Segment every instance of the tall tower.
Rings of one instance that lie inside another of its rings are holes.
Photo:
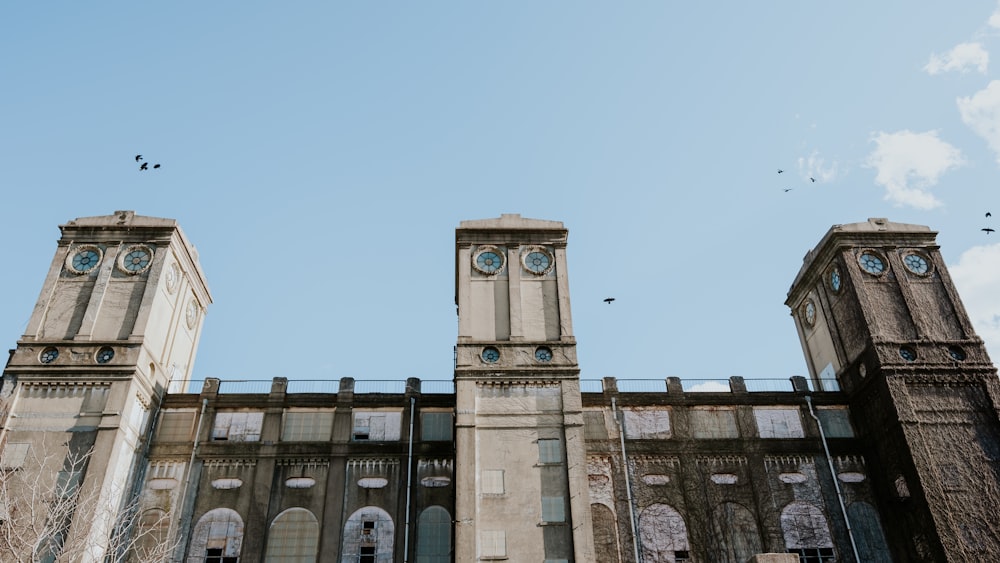
[[[59,495],[80,495],[88,500],[70,514],[60,516],[72,521],[72,527],[42,539],[50,553],[80,561],[100,561],[119,509],[130,500],[154,413],[171,380],[179,391],[190,376],[203,321],[203,313],[211,298],[194,249],[174,220],[140,216],[131,211],[116,211],[113,215],[79,218],[60,226],[62,235],[26,331],[12,354],[4,372],[2,392],[2,469],[40,476],[37,486],[57,489]],[[36,517],[51,520],[53,516],[39,511]],[[78,550],[79,555],[66,555],[69,549]],[[20,499],[4,499],[15,505]]]
[[[985,561],[1000,553],[1000,529],[994,524],[1000,503],[1000,385],[994,368],[962,305],[935,240],[936,233],[923,226],[894,223],[882,218],[860,223],[834,226],[806,257],[785,302],[791,308],[814,384],[823,390],[837,384],[848,394],[854,424],[865,446],[870,475],[886,522],[886,530],[897,561]]]
[[[456,561],[484,560],[590,562],[594,557],[578,368],[571,320],[566,259],[567,231],[560,222],[528,219],[506,214],[497,219],[462,222],[456,232],[456,298],[459,320],[455,375],[456,395]]]

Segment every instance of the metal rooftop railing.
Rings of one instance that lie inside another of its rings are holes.
[[[746,392],[795,392],[791,379],[682,379],[670,378],[671,382],[679,380],[683,393],[733,393],[733,385],[745,387]],[[668,379],[620,379],[608,378],[603,379],[580,379],[580,388],[582,393],[603,393],[605,383],[610,382],[621,393],[668,393]],[[274,380],[220,380],[218,394],[267,394],[271,391]],[[354,394],[405,394],[407,380],[353,380]],[[288,380],[285,392],[289,394],[304,393],[320,393],[337,394],[342,384],[341,380]],[[453,380],[418,380],[421,394],[453,394],[455,389]],[[803,377],[810,392],[840,392],[839,382],[835,379],[821,379],[815,381]],[[169,393],[201,393],[205,380],[187,381],[186,391],[182,381],[170,382]]]

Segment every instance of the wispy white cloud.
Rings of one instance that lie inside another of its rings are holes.
[[[990,27],[1000,29],[1000,7],[999,5],[990,17],[988,23]]]
[[[919,133],[903,130],[892,133],[878,132],[871,137],[877,148],[869,155],[866,165],[877,170],[875,182],[886,189],[885,199],[900,205],[911,206],[920,209],[930,209],[940,206],[941,202],[928,191],[937,184],[941,175],[953,168],[961,167],[965,162],[960,150],[940,139],[936,130]]]
[[[957,264],[949,266],[950,274],[961,296],[974,328],[986,344],[987,350],[994,362],[1000,360],[1000,292],[995,291],[1000,284],[1000,243],[996,244],[972,247],[961,255]]]
[[[813,151],[808,157],[799,157],[798,162],[799,173],[805,177],[813,178],[818,182],[828,182],[832,181],[838,177],[840,173],[839,165],[837,161],[833,161],[827,165],[824,158],[820,157],[818,151]]]
[[[998,163],[1000,160],[1000,81],[993,80],[982,90],[969,97],[957,99],[957,104],[963,122],[977,134],[986,140],[990,147],[997,156]]]
[[[945,54],[932,54],[924,69],[928,74],[935,75],[943,72],[954,71],[965,73],[976,69],[979,73],[986,74],[989,62],[989,54],[979,42],[968,42],[957,45]]]

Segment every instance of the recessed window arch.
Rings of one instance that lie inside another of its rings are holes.
[[[689,556],[690,549],[686,527],[683,517],[677,510],[667,504],[652,504],[641,511],[639,517],[639,534],[641,542],[642,558],[643,563],[672,563],[677,560],[686,560]]]
[[[800,501],[794,501],[786,505],[782,511],[780,519],[787,552],[796,553],[803,557],[812,557],[814,561],[822,563],[835,561],[835,556],[830,532],[826,517],[818,507],[809,503]]]
[[[417,530],[417,563],[450,563],[452,547],[451,542],[451,516],[447,510],[440,506],[431,506],[422,511],[418,519]]]
[[[364,563],[393,563],[394,524],[390,515],[383,509],[372,506],[367,506],[353,512],[345,523],[343,538],[342,561]]]
[[[278,515],[272,522],[268,532],[265,559],[265,563],[315,563],[318,549],[319,524],[312,512],[306,509],[297,507],[287,509]]]
[[[239,563],[244,529],[244,524],[242,519],[236,511],[226,508],[218,508],[206,512],[198,521],[194,528],[187,559],[187,563]]]

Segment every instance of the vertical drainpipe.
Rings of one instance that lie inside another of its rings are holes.
[[[410,509],[413,461],[413,440],[414,428],[415,398],[410,396],[410,411],[408,456],[405,512],[404,543],[404,563],[407,563],[409,555],[408,549],[410,532]]]
[[[832,459],[829,450],[824,430],[819,418],[814,411],[810,395],[805,395],[805,400],[808,407],[810,415],[815,420],[820,433],[821,441],[823,445],[826,458],[838,499],[840,508],[847,527],[848,536],[852,549],[855,561],[862,563],[857,547],[841,489],[839,485]]]
[[[611,397],[614,418],[619,430],[620,444],[626,487],[632,537],[632,541],[634,554],[634,559],[637,563],[641,563],[638,544],[638,537],[635,516],[634,505],[628,460],[625,447],[625,439],[623,419],[623,412],[620,420],[616,402],[616,397]]]

